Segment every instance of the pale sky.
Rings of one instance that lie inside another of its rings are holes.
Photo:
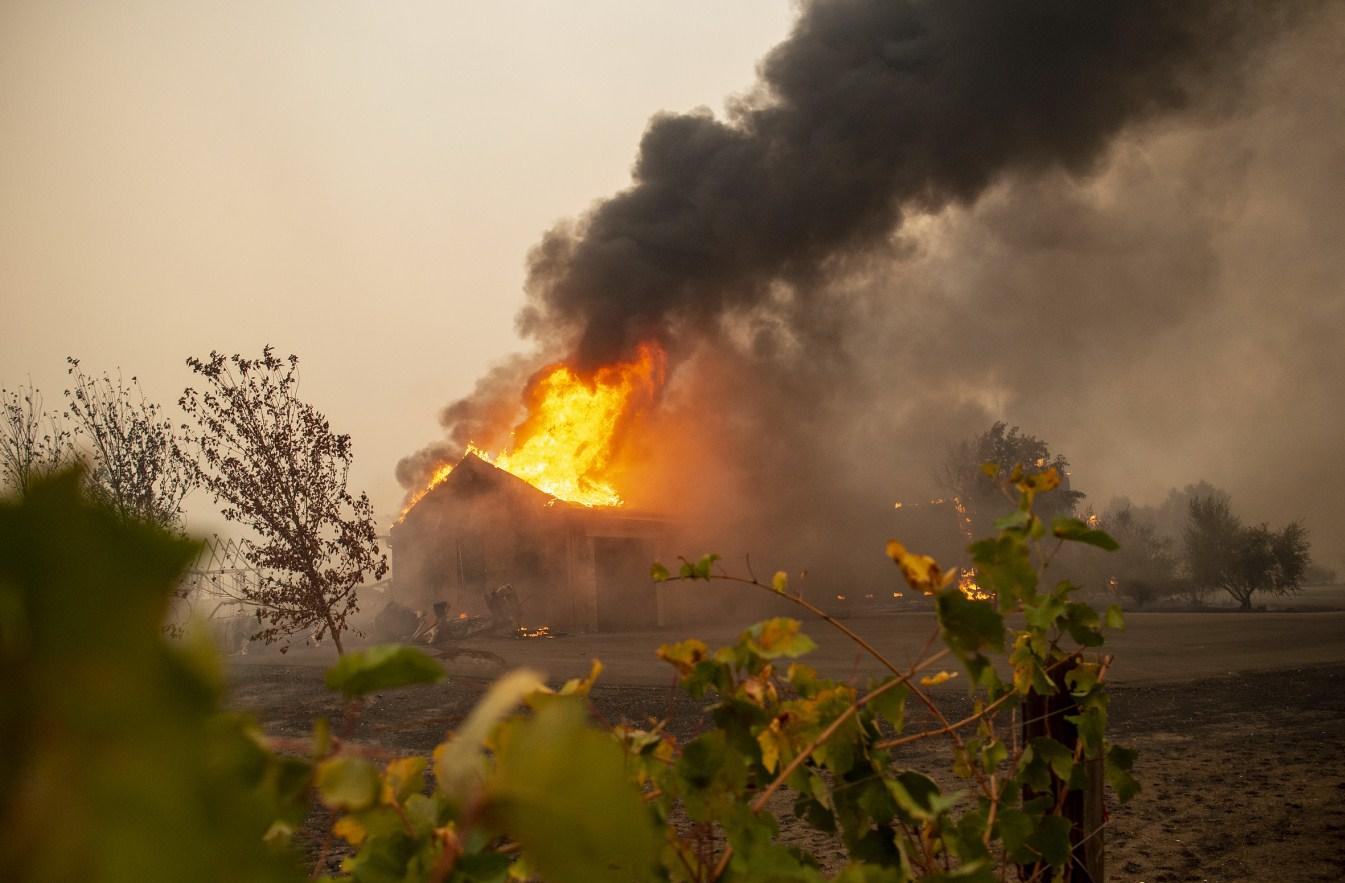
[[[0,384],[10,389],[31,379],[52,406],[60,403],[66,354],[79,356],[89,371],[118,368],[139,376],[149,394],[170,404],[190,378],[183,359],[215,350],[256,354],[265,342],[301,356],[304,394],[356,441],[355,487],[368,489],[380,515],[395,511],[403,493],[392,476],[397,459],[438,436],[437,411],[469,389],[488,364],[523,348],[512,327],[522,294],[525,255],[546,228],[625,185],[639,138],[652,112],[707,106],[720,112],[724,98],[753,84],[756,61],[788,32],[793,7],[787,0],[526,2],[92,3],[0,1],[0,293],[12,318],[0,330]],[[199,491],[189,506],[194,514],[211,508]]]
[[[191,378],[184,359],[216,351],[257,355],[265,343],[302,358],[304,395],[355,441],[354,489],[368,491],[384,526],[404,498],[393,472],[399,459],[443,438],[439,410],[468,393],[491,365],[529,347],[515,333],[528,253],[547,229],[626,187],[641,135],[655,112],[713,109],[754,85],[758,60],[789,33],[796,6],[788,0],[625,2],[39,2],[0,0],[0,293],[11,319],[0,328],[0,387],[33,382],[59,408],[67,354],[93,372],[120,369],[170,408]],[[1114,492],[1145,501],[1203,477],[1228,490],[1249,521],[1306,518],[1320,559],[1341,565],[1345,523],[1340,456],[1345,301],[1340,165],[1345,155],[1345,15],[1332,7],[1246,67],[1248,84],[1229,102],[1123,133],[1092,176],[1006,174],[980,200],[903,230],[910,248],[870,280],[872,320],[837,319],[863,372],[827,434],[850,437],[860,464],[882,449],[934,451],[1002,416],[1067,454],[1092,503],[1102,509]],[[852,476],[865,490],[927,480],[930,469],[895,465],[880,475],[867,465]],[[189,499],[189,526],[204,532],[222,527],[203,492]],[[912,316],[944,354],[938,358],[906,344]],[[923,394],[938,426],[903,414],[912,390]],[[744,377],[713,389],[740,397],[719,404],[730,416],[744,407]],[[1023,346],[1042,332],[1023,318],[1055,317],[1048,346]],[[837,484],[847,458],[834,452],[822,483]],[[969,391],[992,399],[957,411]]]

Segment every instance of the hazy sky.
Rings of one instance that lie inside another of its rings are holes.
[[[788,33],[796,10],[788,0],[534,3],[76,3],[0,1],[0,293],[12,318],[0,331],[0,386],[34,382],[58,406],[68,353],[92,370],[121,368],[167,403],[191,380],[183,359],[215,350],[256,354],[266,342],[302,358],[305,394],[356,441],[355,481],[389,517],[403,498],[393,472],[398,459],[442,438],[439,410],[468,393],[490,365],[530,346],[515,334],[529,251],[547,230],[625,187],[652,113],[722,107],[754,85],[758,61]],[[704,397],[726,421],[750,410],[752,429],[830,399],[830,424],[818,429],[819,484],[837,488],[837,506],[899,498],[927,479],[946,444],[1001,417],[1047,439],[1072,459],[1076,480],[1100,509],[1119,491],[1143,501],[1202,477],[1228,489],[1249,520],[1307,518],[1319,559],[1345,564],[1345,472],[1340,465],[1345,393],[1345,6],[1330,6],[1287,35],[1250,39],[1266,45],[1184,112],[1128,128],[1065,172],[1056,161],[1013,165],[960,192],[979,198],[907,224],[884,252],[795,303],[809,335],[835,335],[836,373],[780,380],[800,367],[769,346],[726,355],[737,383],[709,373]],[[812,443],[796,430],[778,456],[787,465]],[[777,476],[791,471],[745,447],[738,452]],[[760,504],[750,471],[739,471],[739,497]],[[768,303],[745,320],[777,321]],[[198,494],[192,514],[210,510]]]
[[[788,0],[523,2],[77,3],[0,1],[0,292],[13,318],[0,329],[0,384],[11,388],[31,377],[52,404],[59,401],[65,354],[78,355],[88,369],[123,367],[157,397],[172,399],[190,379],[183,359],[215,349],[256,353],[265,342],[302,357],[304,392],[356,441],[355,483],[368,489],[379,512],[394,512],[403,494],[392,476],[396,460],[440,432],[435,418],[442,403],[467,392],[489,363],[521,348],[512,321],[523,300],[524,257],[545,229],[627,183],[635,146],[652,111],[712,106],[752,83],[756,59],[786,34],[792,15]]]

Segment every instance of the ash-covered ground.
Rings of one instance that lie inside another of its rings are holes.
[[[1139,749],[1143,793],[1124,807],[1110,802],[1106,850],[1109,881],[1337,881],[1345,878],[1345,611],[1242,614],[1206,613],[1131,613],[1126,632],[1114,636],[1107,650],[1116,653],[1110,737]],[[658,644],[695,634],[714,644],[732,639],[734,629],[721,626],[639,634],[576,636],[534,640],[489,639],[472,643],[516,664],[542,669],[557,680],[587,671],[591,657],[600,657],[608,667],[592,697],[596,711],[611,722],[668,719],[670,731],[685,739],[707,724],[701,706],[673,688],[671,671],[653,656]],[[427,752],[463,720],[498,669],[489,662],[458,661],[445,684],[384,693],[372,698],[350,730],[349,739],[394,752]],[[308,649],[285,658],[267,654],[238,658],[231,672],[234,706],[254,713],[270,735],[302,738],[317,715],[339,718],[342,704],[323,687],[322,674],[332,655]],[[929,617],[911,614],[850,619],[849,624],[901,664],[921,649],[934,625]],[[826,675],[861,678],[877,673],[852,645],[819,622],[807,627],[820,644],[811,661]],[[840,860],[837,844],[790,818],[787,799],[778,804],[784,836],[808,842],[821,855]],[[932,740],[912,746],[902,761],[932,773],[946,767],[946,756]],[[966,697],[953,681],[936,693],[950,713],[966,708]],[[309,833],[315,848],[327,819],[315,815]],[[922,726],[917,709],[911,726]]]

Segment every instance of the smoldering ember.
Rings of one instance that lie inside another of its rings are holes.
[[[748,0],[731,4],[76,4],[15,1],[0,5],[0,277],[13,313],[0,355],[0,877],[37,883],[79,881],[841,881],[1333,881],[1345,879],[1345,175],[1345,5],[1318,1]]]

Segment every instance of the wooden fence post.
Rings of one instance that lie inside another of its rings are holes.
[[[1071,822],[1071,860],[1065,871],[1065,879],[1071,883],[1104,883],[1104,777],[1103,758],[1083,761],[1085,784],[1081,790],[1068,792],[1062,814]],[[1055,693],[1046,697],[1030,692],[1023,706],[1022,738],[1025,745],[1035,738],[1050,737],[1072,752],[1077,748],[1079,737],[1076,727],[1065,717],[1080,714],[1080,708],[1074,700],[1065,681],[1066,674],[1074,668],[1080,658],[1076,656],[1056,668],[1053,680]],[[1020,874],[1025,880],[1038,873],[1037,879],[1050,879],[1035,865],[1020,867]],[[1053,785],[1059,785],[1059,780],[1052,774]]]

